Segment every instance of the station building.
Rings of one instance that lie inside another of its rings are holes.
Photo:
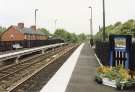
[[[13,41],[28,40],[44,40],[48,39],[48,36],[44,34],[44,33],[39,30],[36,29],[36,26],[32,26],[29,28],[24,27],[24,23],[18,23],[18,26],[12,26],[14,25],[11,26],[5,31],[1,34],[1,41]]]
[[[34,25],[28,28],[26,27],[24,27],[24,23],[18,23],[17,27],[16,25],[11,25],[7,30],[2,33],[1,32],[0,39],[0,47],[7,47],[4,49],[13,48],[11,47],[15,44],[17,44],[24,47],[30,47],[35,44],[35,45],[37,44],[41,44],[36,42],[39,42],[45,40],[49,39],[47,38],[49,37],[40,30],[36,29],[36,26]]]

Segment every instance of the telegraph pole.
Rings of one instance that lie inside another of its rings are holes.
[[[99,26],[99,32],[101,29],[99,24]]]
[[[55,22],[55,27],[54,31],[56,31],[57,27],[57,23],[58,19],[55,19],[54,24]]]
[[[104,42],[106,38],[105,37],[105,0],[103,0],[103,40]]]

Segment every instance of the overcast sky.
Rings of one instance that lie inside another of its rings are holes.
[[[56,18],[57,20],[57,28],[63,28],[70,32],[74,32],[78,34],[79,33],[83,33],[81,32],[88,34],[90,29],[89,27],[90,9],[87,7],[92,6],[93,8],[93,22],[94,32],[95,34],[98,30],[99,25],[102,26],[102,0],[0,0],[0,25],[3,26],[9,27],[11,25],[15,25],[19,22],[24,22],[26,27],[28,27],[34,24],[34,9],[39,9],[39,11],[37,13],[37,26],[39,27],[43,27],[47,28],[50,32],[54,32],[55,27],[55,23],[54,22]],[[106,25],[108,25],[114,23],[118,21],[126,21],[129,19],[135,19],[135,0],[105,0],[106,2]]]

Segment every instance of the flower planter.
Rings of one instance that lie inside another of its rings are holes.
[[[103,66],[98,68],[97,67],[97,72],[95,77],[95,81],[99,84],[102,84],[108,86],[113,87],[119,90],[122,90],[127,89],[131,87],[134,87],[135,85],[135,79],[130,77],[128,70],[121,68],[111,68]]]
[[[131,80],[127,81],[122,81],[110,80],[109,78],[103,77],[98,74],[97,76],[96,74],[95,80],[98,84],[102,84],[108,86],[113,87],[119,90],[122,90],[127,89],[134,86],[135,85],[135,81]]]
[[[116,88],[117,87],[116,84],[116,80],[109,80],[109,78],[102,78],[102,83],[105,85],[110,86]]]

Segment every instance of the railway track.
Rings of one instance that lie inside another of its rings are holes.
[[[9,92],[14,89],[19,85],[28,79],[39,71],[41,70],[48,65],[69,51],[77,46],[78,45],[68,45],[66,46],[54,49],[46,53],[45,54],[38,57],[32,58],[31,60],[23,62],[19,64],[15,65],[5,68],[1,69],[0,72],[0,92]]]

